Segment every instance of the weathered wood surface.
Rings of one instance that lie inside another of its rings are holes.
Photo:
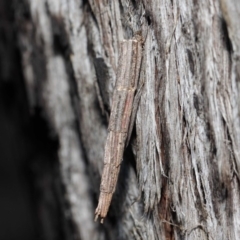
[[[14,6],[19,45],[21,52],[23,69],[30,107],[33,111],[37,105],[43,109],[44,116],[52,130],[51,134],[55,135],[59,140],[58,156],[61,176],[65,190],[64,196],[70,207],[65,212],[66,218],[70,218],[74,224],[74,235],[76,239],[240,239],[240,197],[239,190],[240,150],[240,36],[238,24],[240,13],[238,0],[229,2],[224,0],[197,1],[110,1],[50,0],[34,1],[17,1]],[[137,31],[141,31],[145,39],[140,76],[145,81],[137,113],[135,130],[131,142],[131,147],[126,151],[116,193],[104,225],[100,226],[94,222],[94,211],[99,193],[99,187],[103,166],[103,152],[107,134],[107,128],[116,76],[120,43],[124,39],[131,39]]]

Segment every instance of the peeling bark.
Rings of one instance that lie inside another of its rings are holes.
[[[63,188],[58,191],[59,200],[61,204],[64,216],[73,227],[66,227],[66,221],[61,222],[66,232],[67,239],[240,239],[240,195],[239,191],[240,153],[240,34],[239,26],[240,8],[238,1],[213,0],[200,2],[194,1],[111,1],[49,0],[35,1],[15,1],[14,12],[18,44],[21,55],[22,68],[30,108],[33,115],[36,108],[41,108],[42,115],[49,127],[49,135],[58,141],[57,159],[59,168],[59,177]],[[145,40],[139,81],[145,81],[142,92],[130,145],[125,151],[117,187],[108,216],[102,226],[94,222],[94,209],[96,208],[103,165],[104,146],[107,135],[107,128],[116,78],[120,43],[124,39],[131,39],[137,32],[141,32]]]

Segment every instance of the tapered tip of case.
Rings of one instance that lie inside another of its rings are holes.
[[[95,217],[94,221],[96,222],[98,220],[99,214],[96,214],[95,212]],[[103,224],[104,222],[104,218],[101,218],[100,223]]]
[[[102,223],[104,222],[104,218],[105,218],[108,212],[109,207],[111,202],[112,196],[114,194],[110,193],[106,193],[102,192],[100,194],[99,201],[98,205],[95,211],[95,220],[96,222],[99,216],[101,220],[99,221]]]

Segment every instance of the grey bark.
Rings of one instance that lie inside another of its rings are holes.
[[[67,239],[240,239],[240,196],[239,187],[240,153],[240,35],[239,27],[240,5],[238,1],[211,0],[207,1],[110,1],[50,0],[34,1],[15,1],[14,10],[19,47],[21,52],[22,66],[29,104],[33,115],[36,107],[42,108],[42,115],[48,124],[51,136],[58,140],[57,159],[59,168],[58,199],[63,213],[61,225]],[[140,31],[144,39],[143,61],[140,74],[145,83],[143,87],[130,146],[125,152],[117,190],[114,196],[109,213],[103,225],[93,221],[99,193],[100,179],[103,167],[103,154],[107,133],[107,127],[118,65],[119,44],[121,40],[131,38]],[[54,218],[40,215],[41,227],[46,239],[53,239],[59,229],[54,226]],[[39,203],[47,213],[48,209],[47,203]],[[53,222],[46,225],[46,219]]]

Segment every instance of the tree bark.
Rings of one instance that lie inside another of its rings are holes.
[[[26,89],[30,115],[41,119],[47,126],[45,130],[49,144],[44,144],[44,155],[38,154],[28,160],[32,173],[33,189],[37,189],[38,193],[34,198],[40,231],[45,239],[58,239],[62,233],[63,239],[205,239],[240,239],[240,191],[239,187],[240,155],[240,34],[239,26],[240,6],[237,0],[186,1],[145,1],[114,1],[48,0],[36,1],[14,1],[13,8],[16,34],[21,58],[21,68]],[[108,215],[103,225],[94,221],[94,213],[98,199],[107,129],[118,68],[118,60],[121,40],[133,38],[137,33],[142,35],[144,42],[140,77],[144,83],[137,111],[134,128],[129,146],[125,151],[119,178]]]

